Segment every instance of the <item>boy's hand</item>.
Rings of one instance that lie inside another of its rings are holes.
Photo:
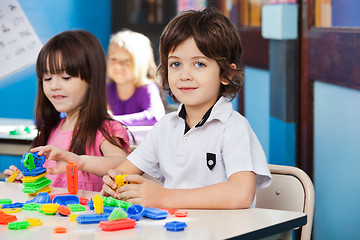
[[[4,175],[6,176],[5,181],[7,181],[12,174],[16,171],[18,170],[19,172],[18,176],[15,178],[14,183],[22,183],[23,174],[21,172],[16,166],[12,165],[9,168],[4,171]]]
[[[146,207],[162,207],[162,202],[166,196],[166,189],[150,180],[146,179],[139,175],[127,175],[124,180],[127,181],[135,182],[135,184],[128,184],[124,185],[117,189],[115,193],[115,197],[121,200],[125,200],[134,204],[138,204],[142,205]]]
[[[50,160],[57,161],[57,166],[54,168],[49,168],[48,167],[47,172],[53,175],[53,174],[64,173],[66,172],[66,167],[67,163],[71,161],[75,164],[79,165],[79,156],[71,152],[67,151],[64,150],[56,146],[52,145],[45,145],[47,146],[42,146],[36,147],[30,150],[32,152],[37,152],[38,150],[38,156],[44,155],[47,160]]]
[[[103,183],[104,181],[103,187],[100,193],[101,195],[106,196],[110,196],[115,197],[115,191],[117,187],[117,185],[115,182],[115,177],[119,174],[113,169],[109,169],[108,172],[108,174],[103,177]]]

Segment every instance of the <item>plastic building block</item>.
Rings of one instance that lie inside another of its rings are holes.
[[[42,206],[38,203],[26,203],[28,204],[24,204],[22,208],[22,210],[33,211],[39,211],[39,210],[41,207]]]
[[[30,223],[27,221],[23,221],[19,222],[12,222],[8,224],[8,229],[16,230],[25,229],[29,226],[30,226]]]
[[[2,209],[3,212],[7,214],[12,214],[17,213],[21,211],[21,208],[5,208],[7,209]]]
[[[72,212],[76,212],[85,211],[85,207],[83,205],[79,204],[69,204],[66,206],[70,208]]]
[[[32,193],[28,193],[30,197],[31,196],[37,196],[39,193],[44,192],[48,193],[51,192],[52,189],[48,186],[43,188],[42,188],[36,192]]]
[[[75,195],[59,195],[55,197],[54,197],[52,201],[52,203],[60,204],[61,205],[65,205],[65,206],[69,204],[79,204],[80,202],[80,198]]]
[[[22,166],[23,166],[28,169],[28,171],[32,172],[30,171],[34,169],[35,169],[36,166],[35,166],[33,154],[31,153],[26,153],[24,154],[23,155],[21,161]]]
[[[136,204],[131,206],[127,209],[128,217],[129,218],[133,219],[137,221],[141,219],[141,217],[142,219],[145,213],[145,208],[143,206],[139,205]]]
[[[50,196],[47,192],[40,192],[36,197],[31,200],[25,202],[26,204],[31,203],[39,203],[43,204],[50,203],[52,202]]]
[[[59,215],[60,214],[62,216],[67,216],[71,214],[71,209],[69,207],[62,205],[58,208]]]
[[[12,173],[14,174],[11,174],[9,178],[8,178],[6,182],[14,182],[14,181],[19,174],[21,172],[18,170],[16,170]]]
[[[117,220],[126,219],[127,217],[127,213],[121,208],[115,208],[111,213],[109,217],[108,218],[109,221],[113,221]]]
[[[90,200],[85,197],[79,197],[80,203],[82,205],[87,205],[87,204],[89,201]]]
[[[14,215],[10,215],[5,213],[1,211],[0,212],[0,224],[5,225],[11,222],[13,222],[17,220],[17,217]]]
[[[99,227],[104,231],[114,231],[118,230],[134,228],[136,224],[136,221],[133,219],[120,219],[122,220],[108,221],[102,221],[99,223]]]
[[[57,227],[53,229],[55,233],[66,233],[67,232],[67,228],[65,227]]]
[[[104,206],[111,206],[120,207],[126,210],[128,209],[128,207],[132,206],[132,203],[131,203],[116,199],[112,197],[106,197],[100,196],[103,200],[103,201]]]
[[[96,195],[93,199],[94,205],[94,209],[97,214],[99,214],[103,213],[103,200],[100,196],[96,194]]]
[[[31,172],[26,170],[22,172],[25,177],[26,177],[30,176],[35,177],[46,172],[46,168],[41,167],[37,167],[33,169],[32,170]]]
[[[60,205],[58,204],[49,203],[47,204],[43,204],[40,209],[43,213],[48,215],[52,215],[56,214]]]
[[[174,212],[175,217],[186,217],[188,214],[188,212],[184,210],[178,210]]]
[[[103,211],[104,213],[108,213],[111,214],[113,210],[117,208],[118,207],[107,206],[103,206]]]
[[[145,217],[150,218],[154,220],[157,220],[166,219],[168,215],[168,212],[165,210],[160,209],[151,207],[147,207],[149,208],[145,208],[144,218]]]
[[[68,193],[76,195],[78,192],[78,174],[77,165],[72,162],[69,162],[66,166],[67,184]]]
[[[92,198],[88,201],[87,206],[88,206],[90,210],[94,210],[94,206]]]
[[[12,202],[12,200],[10,199],[0,199],[0,205],[11,204]]]
[[[34,152],[36,153],[32,153],[34,161],[35,166],[38,167],[42,167],[42,166],[45,162],[45,156],[43,155],[39,156],[38,153],[39,152]]]
[[[46,187],[50,185],[52,181],[50,179],[46,178],[40,178],[42,179],[38,179],[36,182],[32,183],[24,183],[24,188],[21,190],[25,193],[33,193],[37,192],[41,189]]]
[[[32,226],[38,226],[43,224],[43,222],[38,218],[29,218],[25,220],[28,221],[31,227]]]
[[[107,221],[109,216],[109,214],[107,213],[104,213],[100,214],[85,214],[79,215],[79,216],[75,218],[78,223],[82,224],[86,224],[99,223],[101,221]]]
[[[124,175],[118,174],[115,178],[115,183],[117,184],[117,188],[118,188],[126,184],[133,184],[136,182],[126,181],[124,179],[125,177],[129,175],[125,174],[122,174]]]
[[[74,222],[78,222],[76,220],[76,217],[80,216],[77,214],[73,214],[71,215],[70,216],[70,221]]]
[[[25,175],[22,179],[22,182],[25,183],[36,182],[38,179],[43,178],[45,177],[47,173],[45,172],[39,175],[34,177],[30,176],[25,177]]]
[[[169,214],[170,215],[174,215],[175,212],[179,210],[175,209],[169,208],[161,208],[159,209],[166,210]]]
[[[164,227],[169,231],[183,231],[187,225],[185,222],[173,221],[171,222],[166,223]]]
[[[2,205],[2,208],[3,210],[7,208],[22,208],[24,204],[25,203],[15,202],[17,203],[7,204]]]

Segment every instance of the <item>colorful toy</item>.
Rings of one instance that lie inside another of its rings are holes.
[[[99,223],[101,221],[107,221],[110,214],[106,213],[101,213],[103,214],[85,214],[79,215],[79,216],[75,218],[78,223],[82,224],[86,224]]]
[[[71,213],[71,209],[68,207],[63,205],[59,205],[61,206],[58,208],[58,213],[62,216],[69,216]]]
[[[135,182],[127,181],[124,180],[126,176],[129,176],[126,174],[122,174],[124,175],[118,174],[115,178],[115,183],[117,184],[117,188],[118,188],[126,184],[135,184]]]
[[[59,226],[61,227],[57,227],[52,230],[56,233],[66,233],[67,232],[67,228],[65,227]]]
[[[166,210],[158,209],[159,208],[147,207],[149,208],[145,208],[144,217],[150,218],[154,220],[157,220],[166,219],[169,214],[168,213]]]
[[[30,227],[30,223],[27,221],[22,221],[18,222],[10,222],[8,225],[8,229],[17,230],[26,229],[29,225]]]
[[[127,209],[128,217],[137,221],[139,221],[142,217],[143,219],[143,217],[145,213],[145,208],[143,206],[139,205],[136,204],[131,206]]]
[[[15,202],[17,203],[6,204],[2,205],[2,210],[6,209],[7,208],[22,208],[24,204],[25,203]]]
[[[12,173],[14,174],[11,174],[9,178],[8,178],[6,182],[14,182],[14,181],[19,174],[21,172],[18,170],[16,170]]]
[[[40,209],[41,211],[42,212],[47,215],[55,215],[57,213],[58,209],[61,206],[58,204],[49,203],[47,204],[43,204]]]
[[[76,220],[76,217],[80,216],[77,214],[73,214],[71,215],[70,216],[70,221],[74,222],[78,222]]]
[[[25,202],[25,204],[32,203],[39,203],[44,204],[53,202],[51,200],[51,199],[50,195],[46,192],[39,192],[39,193],[36,197],[31,200]]]
[[[79,204],[69,204],[66,206],[70,208],[72,212],[76,212],[85,211],[85,207],[83,205]]]
[[[100,196],[96,194],[96,195],[93,199],[94,205],[94,209],[97,214],[99,214],[103,213],[103,200]]]
[[[28,204],[24,204],[22,208],[22,210],[31,211],[39,211],[41,209],[41,205],[37,203],[26,203]]]
[[[54,203],[67,206],[69,204],[79,204],[80,202],[80,198],[75,195],[59,195],[55,197],[54,197],[52,201],[52,203]]]
[[[21,164],[26,169],[22,172],[24,176],[23,179],[23,183],[24,187],[22,191],[31,195],[36,195],[41,192],[49,192],[52,190],[49,187],[52,181],[45,177],[46,175],[46,168],[41,167],[45,161],[44,155],[40,156],[39,157],[38,152],[33,153],[29,152],[31,153],[26,153],[22,155]]]
[[[10,199],[0,199],[0,205],[11,204],[12,202],[12,200]]]
[[[67,184],[68,193],[76,195],[78,192],[78,174],[77,165],[72,162],[69,162],[66,166]]]
[[[104,231],[114,231],[118,230],[134,228],[136,224],[136,221],[133,219],[120,219],[122,220],[108,221],[102,221],[99,223],[99,227]]]
[[[166,223],[164,227],[169,231],[183,231],[187,226],[188,225],[184,222],[173,221],[171,222]]]
[[[2,211],[0,211],[0,224],[5,225],[9,223],[13,222],[17,220],[17,217],[15,215],[11,215],[7,214]]]
[[[25,220],[28,221],[31,227],[32,226],[38,226],[43,224],[43,223],[40,219],[36,218],[29,218]]]
[[[178,210],[174,212],[175,217],[186,217],[188,214],[188,212],[184,210]]]
[[[2,209],[2,211],[6,214],[12,214],[17,213],[21,211],[21,208],[5,208],[7,209]]]
[[[115,208],[111,213],[109,217],[108,218],[109,221],[113,221],[122,219],[126,219],[127,217],[127,213],[121,208]]]

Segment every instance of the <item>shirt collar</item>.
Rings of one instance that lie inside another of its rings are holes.
[[[225,122],[229,117],[232,111],[233,111],[232,106],[228,99],[221,97],[204,115],[202,119],[200,121],[195,127],[195,128],[203,126],[207,121],[210,121],[214,119],[217,119],[223,122]],[[190,128],[186,122],[186,112],[185,105],[181,104],[178,109],[178,116],[184,120],[185,122],[185,129],[184,134],[188,132]]]

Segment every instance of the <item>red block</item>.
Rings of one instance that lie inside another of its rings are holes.
[[[112,221],[102,221],[99,223],[99,227],[104,231],[113,231],[127,229],[134,228],[136,224],[136,220],[127,218],[129,219],[123,219]]]

